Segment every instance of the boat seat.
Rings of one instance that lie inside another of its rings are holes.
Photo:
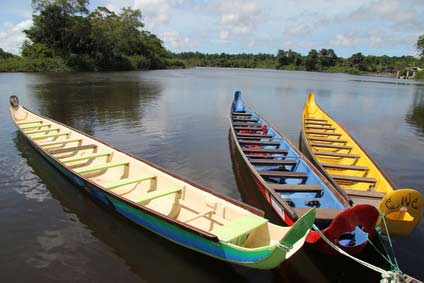
[[[321,186],[319,185],[311,185],[301,184],[297,185],[285,184],[268,184],[269,186],[277,192],[313,192],[320,193],[323,191]]]
[[[333,136],[340,136],[343,134],[337,133],[330,133],[326,132],[314,131],[306,131],[306,134],[320,135]]]
[[[260,127],[262,124],[254,122],[233,122],[233,125],[236,126],[251,126]]]
[[[59,133],[55,134],[47,135],[32,137],[30,138],[33,140],[37,140],[51,138],[55,138],[63,136],[68,136],[72,133],[70,132],[66,132],[68,133]]]
[[[248,137],[265,138],[271,138],[274,136],[270,135],[258,134],[242,133],[237,133],[237,137],[242,137],[244,138]]]
[[[352,190],[347,189],[345,190],[348,195],[354,197],[358,197],[373,198],[382,199],[386,194],[383,192],[372,191],[368,191]]]
[[[154,199],[169,195],[171,194],[180,192],[183,189],[176,187],[169,187],[171,188],[157,190],[153,191],[147,192],[138,196],[134,196],[127,199],[137,203],[142,203],[150,201]]]
[[[276,146],[280,145],[280,142],[278,141],[261,141],[243,140],[239,140],[240,145],[241,144],[250,145],[265,145],[263,146],[271,145]]]
[[[42,124],[40,125],[36,125],[24,127],[19,128],[24,131],[27,130],[37,128],[41,129],[39,128],[51,127],[51,124]]]
[[[55,154],[65,153],[70,152],[83,150],[90,149],[94,148],[93,149],[97,148],[97,145],[93,144],[88,144],[90,145],[84,145],[75,147],[71,147],[67,148],[57,149],[47,150],[50,154],[54,155]]]
[[[22,125],[37,124],[41,124],[44,122],[41,120],[37,120],[35,121],[23,122],[19,122],[15,123],[18,125]]]
[[[75,172],[80,174],[87,173],[100,170],[112,168],[122,166],[128,166],[130,162],[126,161],[119,161],[117,162],[111,162],[99,164],[91,165],[73,169]]]
[[[129,178],[121,179],[117,181],[109,183],[103,186],[104,188],[109,189],[114,189],[123,186],[131,184],[138,183],[143,181],[153,179],[157,177],[154,175],[140,175],[142,176],[138,176]]]
[[[347,165],[341,164],[325,163],[321,163],[321,166],[325,167],[323,168],[336,169],[348,170],[361,171],[365,171],[369,170],[369,168],[365,166]]]
[[[349,141],[345,140],[335,139],[331,139],[320,137],[308,137],[309,140],[318,141],[333,143],[341,143],[345,144]]]
[[[251,114],[243,112],[232,112],[232,115],[235,116],[251,116]]]
[[[237,130],[245,130],[258,131],[262,131],[264,130],[260,127],[248,127],[238,126],[234,126],[234,129]]]
[[[342,149],[351,150],[352,148],[351,146],[337,145],[322,143],[310,143],[310,146],[315,147],[331,148],[336,149]]]
[[[328,121],[324,119],[310,118],[305,118],[305,120],[319,122],[326,122]]]
[[[28,135],[40,133],[46,133],[56,131],[58,131],[56,132],[60,131],[60,128],[48,128],[50,129],[43,130],[39,130],[24,132]]]
[[[364,177],[353,176],[337,175],[332,174],[330,175],[334,180],[339,181],[347,181],[351,182],[368,183],[375,183],[378,181],[374,178]]]
[[[248,153],[266,153],[283,154],[287,154],[288,152],[288,150],[284,149],[276,149],[258,148],[243,148],[243,152]]]
[[[233,120],[231,121],[236,122],[257,122],[258,120],[259,119],[251,118],[245,118],[235,117],[231,119]]]
[[[320,121],[306,121],[305,124],[312,125],[319,125],[328,126],[332,126],[332,124]]]
[[[195,220],[205,216],[209,214],[211,214],[215,212],[215,210],[213,209],[210,209],[206,210],[191,217],[180,221],[183,221],[181,222],[187,223]]]
[[[261,159],[252,159],[248,160],[253,164],[260,165],[289,165],[294,166],[298,163],[297,162],[296,160],[279,160]]]
[[[317,208],[316,211],[316,219],[323,220],[332,220],[340,213],[344,211],[340,209],[324,208]],[[297,215],[300,217],[302,216],[312,208],[293,208]]]
[[[349,158],[356,159],[360,157],[361,156],[357,154],[341,153],[333,152],[317,151],[313,151],[314,156],[315,155],[322,156],[336,157],[345,158]]]
[[[274,177],[288,179],[286,178],[299,179],[306,179],[308,178],[308,174],[303,172],[299,172],[283,171],[258,171],[259,174],[263,177]]]
[[[96,153],[90,154],[77,156],[69,157],[61,159],[59,157],[59,160],[63,163],[67,163],[79,161],[86,160],[99,157],[109,156],[113,153],[111,152],[98,152]]]
[[[39,146],[49,146],[63,144],[71,143],[76,142],[82,142],[82,139],[68,139],[66,140],[59,141],[47,142],[39,143]]]
[[[336,128],[331,127],[327,127],[311,126],[306,126],[306,128],[311,129],[316,129],[331,130],[336,130]]]
[[[220,226],[215,227],[210,233],[215,234],[221,241],[229,242],[252,231],[253,230],[267,223],[268,221],[267,219],[257,216],[253,214],[247,214],[247,215]]]

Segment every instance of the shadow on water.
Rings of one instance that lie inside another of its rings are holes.
[[[303,248],[292,257],[281,265],[279,271],[282,282],[357,282],[359,278],[366,278],[366,282],[377,282],[381,279],[378,273],[371,271],[347,258],[341,255],[328,255],[322,254],[316,251],[306,243]],[[246,164],[238,151],[230,130],[228,136],[229,148],[234,176],[243,201],[264,211],[267,218],[272,222],[279,225],[284,225],[282,221],[269,205],[258,190]],[[385,262],[377,258],[375,251],[368,246],[363,253],[357,257],[378,266],[385,268]]]
[[[72,215],[76,215],[77,221],[83,224],[84,229],[96,239],[110,247],[113,253],[123,260],[133,273],[146,282],[261,282],[277,282],[275,274],[268,271],[253,270],[225,263],[174,244],[138,226],[82,193],[58,171],[45,160],[25,139],[21,134],[19,132],[14,140],[18,151],[27,164],[46,186],[53,199],[58,201],[68,218],[72,218]],[[113,268],[108,261],[109,257],[95,259],[97,263]],[[59,274],[61,269],[57,267],[47,271]],[[89,282],[104,282],[104,273],[102,277]],[[84,268],[78,265],[86,263],[76,263],[73,269]],[[77,240],[75,249],[78,249],[79,241]],[[65,281],[71,279],[66,276]],[[58,274],[53,276],[57,279]]]
[[[413,100],[411,107],[405,118],[406,122],[415,127],[418,133],[419,133],[424,136],[424,89],[422,88],[416,88],[415,94]]]
[[[144,79],[136,76],[140,73],[125,73],[114,76],[107,74],[84,73],[80,74],[49,74],[44,80],[40,78],[41,83],[31,87],[39,108],[38,112],[57,121],[66,121],[67,124],[92,135],[97,125],[103,126],[111,121],[118,122],[123,121],[129,127],[139,125],[143,114],[143,107],[159,97],[161,93],[161,85],[155,82],[143,80]]]

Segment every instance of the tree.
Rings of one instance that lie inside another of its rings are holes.
[[[298,66],[302,65],[302,56],[301,54],[294,51],[290,49],[287,51],[287,55],[289,63]]]
[[[355,53],[357,54],[353,54],[349,59],[351,66],[356,69],[360,71],[364,71],[368,69],[367,68],[365,60],[365,56],[361,53]]]
[[[289,64],[289,60],[287,52],[283,50],[278,50],[277,57],[277,68],[281,68]]]
[[[416,44],[417,50],[419,54],[420,57],[423,58],[424,58],[424,35],[421,35],[418,39]]]
[[[39,12],[43,11],[48,7],[53,5],[56,6],[60,7],[61,10],[65,13],[70,15],[81,14],[88,14],[88,9],[87,7],[89,3],[89,0],[32,0],[32,6],[34,10],[34,11]]]
[[[326,68],[334,66],[336,62],[337,58],[337,57],[333,49],[321,49],[318,56],[319,64],[324,68]]]
[[[312,49],[308,54],[305,59],[305,66],[306,70],[311,71],[312,71],[317,69],[318,59],[318,54],[317,50],[313,49]]]
[[[16,56],[12,54],[5,51],[1,48],[0,49],[0,59],[5,59],[14,57]]]

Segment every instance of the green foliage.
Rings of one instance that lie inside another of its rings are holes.
[[[313,49],[308,53],[308,54],[305,59],[305,68],[307,71],[311,71],[318,70],[318,66],[317,66],[319,62],[319,58],[317,50]]]
[[[415,78],[419,80],[424,80],[424,71],[419,71],[416,73],[416,77]]]
[[[23,57],[36,58],[44,58],[49,57],[49,58],[53,57],[53,55],[52,51],[48,48],[46,44],[41,43],[37,43],[31,44],[29,41],[25,40],[23,44],[21,50],[22,48],[21,54]]]
[[[423,58],[424,58],[424,35],[421,35],[418,39],[416,44],[417,50],[419,54],[420,57]]]
[[[16,57],[12,57],[14,58],[2,59],[0,61],[0,72],[40,72],[44,71],[53,72],[61,72],[70,71],[70,69],[62,58],[58,57],[50,58],[32,58]]]
[[[16,56],[12,54],[5,51],[1,48],[0,49],[0,59],[5,59],[14,57]]]

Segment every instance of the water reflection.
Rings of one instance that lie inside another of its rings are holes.
[[[411,107],[410,111],[407,113],[406,117],[406,121],[410,124],[414,126],[419,134],[424,135],[424,89],[422,88],[416,88],[415,93]]]
[[[94,130],[96,126],[107,126],[108,122],[113,121],[119,123],[123,122],[127,127],[140,126],[145,105],[149,104],[153,100],[158,99],[161,93],[161,84],[150,81],[146,81],[139,77],[139,73],[130,73],[132,72],[112,76],[109,74],[95,74],[91,73],[75,74],[61,74],[49,75],[45,79],[40,78],[41,83],[31,87],[37,104],[39,113],[56,120],[65,122],[69,125],[89,134],[94,134]]]

